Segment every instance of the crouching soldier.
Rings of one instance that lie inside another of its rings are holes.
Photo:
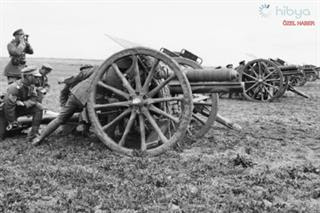
[[[39,128],[42,118],[43,112],[43,108],[41,104],[37,102],[37,94],[35,90],[36,77],[40,76],[38,69],[30,66],[23,69],[21,71],[22,78],[14,83],[10,84],[5,95],[4,100],[3,111],[5,119],[8,124],[6,127],[7,131],[19,126],[18,122],[17,120],[19,116],[28,115],[32,115],[32,127],[29,133],[27,138],[29,141],[35,137],[39,133]]]
[[[84,79],[83,79],[72,88],[70,90],[70,94],[66,102],[62,107],[60,112],[56,119],[55,119],[49,123],[45,130],[42,132],[40,136],[38,136],[32,140],[32,145],[36,145],[40,144],[43,140],[56,130],[61,124],[63,124],[68,121],[69,117],[70,119],[74,113],[78,112],[82,112],[86,105],[89,98],[90,89],[94,75],[91,74],[97,69],[95,67],[94,69],[90,71],[90,75],[85,76],[88,78]]]
[[[38,102],[42,103],[42,101],[44,97],[48,92],[50,88],[50,86],[48,82],[48,78],[47,75],[54,69],[48,64],[43,64],[39,70],[40,76],[38,77],[36,77],[37,82],[35,84],[38,95]]]

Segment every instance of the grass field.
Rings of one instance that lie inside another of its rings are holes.
[[[320,81],[307,84],[299,89],[311,96],[309,100],[289,93],[283,98],[271,103],[254,103],[241,100],[221,100],[219,113],[241,125],[244,130],[239,133],[216,124],[205,137],[198,140],[187,138],[177,147],[160,156],[152,158],[132,158],[121,156],[110,151],[95,137],[85,138],[73,135],[63,136],[55,134],[45,143],[37,147],[33,147],[25,141],[24,136],[15,136],[0,143],[0,212],[319,212],[320,204]],[[29,64],[49,63],[56,68],[49,77],[52,88],[44,103],[50,109],[58,111],[58,94],[61,87],[57,84],[57,80],[77,73],[81,64],[90,63],[99,64],[100,61],[57,59],[30,59]],[[7,59],[0,59],[0,71],[6,65]],[[5,81],[1,75],[1,91],[5,90]]]

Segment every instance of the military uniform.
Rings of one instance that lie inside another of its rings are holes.
[[[41,134],[40,136],[35,138],[32,143],[35,145],[39,144],[45,138],[51,134],[53,132],[62,124],[63,124],[68,121],[69,117],[70,119],[74,113],[83,111],[83,110],[87,103],[89,98],[90,90],[94,75],[91,74],[96,70],[94,69],[89,72],[91,72],[90,77],[87,78],[76,85],[71,89],[68,99],[65,104],[62,108],[57,118],[50,122],[47,127]]]
[[[50,88],[50,86],[48,82],[48,78],[47,74],[53,69],[49,64],[43,64],[39,71],[40,75],[41,74],[40,76],[35,79],[37,79],[37,83],[34,85],[37,87],[38,99],[39,102],[42,103],[42,101],[45,95],[46,95]],[[41,72],[41,70],[46,70],[49,72]]]
[[[61,90],[59,99],[60,103],[60,107],[61,105],[63,107],[66,103],[70,95],[70,92],[72,88],[76,86],[80,82],[90,77],[97,68],[98,67],[94,67],[91,65],[85,65],[80,68],[80,72],[77,75],[73,76],[70,77],[61,82],[65,84],[64,88]]]
[[[4,100],[3,111],[5,120],[9,125],[17,123],[17,117],[25,115],[32,115],[33,117],[32,124],[32,128],[29,134],[30,139],[31,138],[38,134],[40,124],[42,119],[43,111],[42,106],[37,101],[37,94],[34,86],[28,84],[26,79],[21,79],[11,84],[10,84],[5,95]],[[35,68],[27,68],[29,67],[23,69],[22,72],[34,75]]]
[[[33,54],[33,50],[31,46],[27,41],[21,42],[19,40],[13,39],[7,46],[8,51],[10,58],[10,60],[6,67],[5,66],[4,74],[8,79],[9,84],[15,81],[16,80],[21,78],[21,71],[25,66],[26,68],[26,59],[25,55],[28,54]],[[13,33],[14,36],[19,33],[23,35],[24,34],[21,28]]]

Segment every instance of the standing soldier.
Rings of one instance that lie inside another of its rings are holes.
[[[3,108],[4,112],[4,116],[8,124],[6,128],[8,130],[19,126],[17,120],[19,116],[26,115],[32,115],[33,117],[31,130],[28,135],[27,139],[30,140],[34,138],[38,134],[40,125],[42,118],[43,112],[43,108],[41,104],[37,102],[37,94],[35,90],[34,84],[36,83],[36,77],[40,76],[39,70],[35,67],[25,67],[25,68],[21,70],[22,75],[22,79],[19,80],[9,85],[7,92],[4,99],[4,104]]]
[[[28,54],[33,54],[33,50],[31,46],[28,41],[28,35],[24,34],[23,30],[21,29],[17,29],[13,34],[14,38],[7,46],[8,51],[11,59],[5,68],[4,73],[8,80],[8,84],[10,84],[21,78],[21,71],[25,66],[26,68],[26,59],[25,55]]]
[[[48,78],[47,75],[54,69],[48,64],[43,64],[39,70],[39,73],[42,74],[38,77],[36,77],[37,81],[38,82],[34,85],[37,87],[37,91],[39,98],[38,97],[38,102],[42,103],[42,101],[44,97],[48,92],[50,88],[50,86],[48,82]]]

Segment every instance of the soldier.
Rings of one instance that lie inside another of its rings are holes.
[[[23,30],[21,29],[17,29],[13,34],[14,38],[7,46],[8,51],[11,59],[5,68],[4,73],[8,80],[8,84],[10,84],[21,78],[21,71],[25,66],[26,68],[26,59],[25,55],[28,54],[33,54],[33,50],[31,46],[28,41],[28,35],[24,34]]]
[[[50,88],[50,86],[48,83],[48,79],[47,75],[53,70],[52,66],[51,66],[48,64],[43,64],[39,70],[39,73],[42,75],[36,78],[37,82],[35,85],[37,88],[38,98],[38,102],[42,103],[42,101],[44,97],[48,92]]]
[[[91,85],[94,75],[91,74],[96,70],[97,66],[90,71],[91,72],[88,71],[90,77],[87,76],[87,78],[82,80],[81,82],[77,84],[70,90],[70,94],[65,104],[63,105],[61,110],[57,118],[50,122],[46,128],[41,134],[40,136],[35,137],[32,141],[32,145],[37,145],[41,143],[44,139],[57,129],[60,125],[65,123],[75,112],[82,112],[86,105],[89,98],[90,89]]]
[[[29,133],[27,138],[29,141],[35,137],[39,133],[39,128],[42,118],[43,112],[43,108],[41,104],[37,102],[37,94],[35,90],[34,84],[36,83],[36,77],[41,76],[37,68],[32,66],[28,66],[21,70],[22,79],[10,84],[5,95],[4,100],[4,107],[3,105],[4,116],[8,124],[6,128],[8,131],[14,128],[19,126],[17,119],[19,116],[26,115],[33,115],[32,126],[31,130]]]
[[[64,88],[61,90],[59,100],[60,98],[60,106],[62,106],[63,107],[66,103],[68,99],[70,94],[70,90],[76,85],[83,80],[91,76],[95,69],[93,68],[95,67],[89,64],[87,64],[80,67],[80,71],[77,75],[73,76],[70,77],[62,81],[58,82],[60,84],[65,84]]]

